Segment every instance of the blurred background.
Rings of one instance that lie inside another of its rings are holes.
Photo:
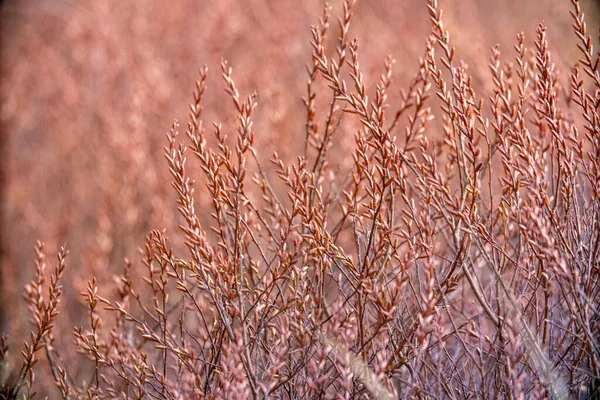
[[[163,154],[166,133],[175,119],[180,120],[184,132],[198,70],[205,64],[210,68],[204,118],[210,133],[212,122],[223,122],[227,135],[235,136],[235,113],[220,76],[220,59],[226,59],[233,68],[233,76],[243,97],[256,90],[259,104],[254,117],[257,146],[266,161],[276,149],[283,159],[295,159],[303,146],[305,109],[300,98],[306,93],[306,65],[311,63],[310,27],[322,14],[322,0],[207,0],[132,0],[73,1],[3,0],[0,12],[0,210],[0,316],[4,331],[16,336],[28,328],[22,286],[34,276],[34,246],[38,239],[46,243],[49,268],[53,267],[57,247],[66,243],[69,251],[62,308],[67,336],[85,314],[79,293],[84,290],[88,279],[96,275],[101,286],[109,284],[122,269],[125,256],[139,264],[138,251],[151,229],[166,229],[177,248],[176,228],[181,222],[175,204],[176,198]],[[499,42],[504,62],[512,62],[516,33],[524,31],[528,46],[534,49],[535,29],[542,20],[547,25],[551,52],[558,69],[567,73],[579,56],[569,11],[572,6],[569,0],[438,0],[458,58],[466,62],[481,96],[490,96],[488,63],[492,47]],[[424,55],[424,43],[431,28],[424,0],[364,0],[358,2],[349,37],[359,37],[361,63],[367,85],[374,84],[388,53],[396,59],[391,103],[417,70],[418,58]],[[598,36],[598,2],[582,1],[590,34]],[[334,54],[338,32],[336,19],[341,13],[341,1],[333,1],[332,20],[328,52]],[[211,205],[200,184],[196,190],[199,211]],[[20,350],[22,336],[16,341]]]

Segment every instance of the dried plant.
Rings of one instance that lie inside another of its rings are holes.
[[[488,88],[475,86],[470,70],[454,48],[437,0],[426,1],[432,27],[410,84],[391,102],[395,60],[388,56],[376,85],[369,85],[359,61],[363,51],[350,35],[356,0],[344,0],[336,31],[331,25],[331,7],[327,4],[318,23],[313,28],[301,133],[304,140],[295,159],[273,153],[268,161],[257,139],[263,133],[253,125],[261,106],[258,94],[241,95],[229,63],[222,61],[221,74],[237,125],[203,122],[209,68],[200,69],[184,135],[176,121],[167,135],[164,152],[181,219],[180,232],[152,229],[140,251],[140,262],[126,260],[114,282],[99,283],[100,273],[82,286],[88,325],[74,327],[72,345],[78,352],[78,364],[56,339],[55,326],[66,326],[58,310],[67,252],[61,249],[47,289],[43,244],[37,243],[35,278],[25,291],[35,327],[22,353],[22,367],[7,379],[8,347],[3,336],[0,349],[3,398],[34,398],[37,375],[51,374],[57,390],[53,396],[66,399],[345,398],[596,398],[600,397],[600,60],[592,45],[578,0],[571,0],[573,24],[580,58],[567,77],[561,75],[552,60],[546,25],[540,24],[529,46],[525,33],[518,33],[511,62],[504,62],[499,46],[490,49]],[[110,220],[95,245],[98,260],[112,244]],[[198,207],[196,187],[210,200]],[[46,362],[37,365],[43,348]]]

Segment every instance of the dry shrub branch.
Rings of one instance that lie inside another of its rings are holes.
[[[256,94],[242,95],[236,85],[234,70],[223,61],[221,74],[236,122],[236,130],[204,122],[203,107],[209,71],[201,68],[184,135],[176,121],[167,136],[164,152],[182,221],[179,232],[152,230],[140,252],[140,262],[126,260],[112,297],[91,277],[83,294],[89,325],[73,327],[73,343],[82,359],[79,371],[55,344],[52,328],[61,323],[59,303],[67,250],[58,251],[58,263],[48,284],[43,244],[36,246],[35,279],[25,290],[34,327],[22,350],[21,366],[10,364],[4,337],[0,351],[3,398],[34,398],[38,375],[50,376],[63,399],[356,398],[598,398],[600,387],[600,76],[598,52],[594,52],[578,0],[572,0],[572,17],[580,58],[567,77],[554,67],[544,24],[529,36],[517,34],[514,52],[491,48],[489,66],[490,92],[476,91],[469,69],[456,52],[437,0],[427,1],[432,28],[409,86],[402,89],[394,88],[395,59],[386,58],[378,82],[369,85],[360,64],[362,48],[350,34],[356,1],[345,0],[337,25],[333,24],[329,4],[312,30],[312,57],[307,69],[303,147],[294,161],[273,154],[267,165],[252,121],[257,109],[265,106]],[[174,250],[166,235],[183,237],[187,251]],[[339,140],[351,143],[352,150],[340,162]],[[196,207],[196,190],[211,199],[206,207]],[[391,90],[400,91],[400,102],[387,103]]]

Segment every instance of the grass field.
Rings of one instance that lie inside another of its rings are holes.
[[[125,399],[308,398],[600,398],[600,75],[598,45],[598,2],[573,0],[515,1],[333,1],[177,1],[33,2],[5,1],[0,10],[0,102],[1,300],[0,393],[5,398]]]

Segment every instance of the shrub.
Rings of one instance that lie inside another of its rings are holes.
[[[572,0],[574,28],[581,57],[564,84],[551,59],[545,25],[539,25],[531,49],[522,33],[516,39],[514,63],[502,63],[499,47],[492,48],[489,65],[492,91],[485,96],[476,92],[467,66],[458,60],[436,0],[426,3],[433,27],[412,81],[393,105],[386,102],[392,86],[394,59],[387,58],[375,88],[367,86],[359,62],[359,42],[348,35],[355,1],[345,0],[334,52],[327,51],[327,35],[331,35],[329,5],[312,31],[312,54],[305,96],[304,141],[294,162],[273,154],[268,165],[254,139],[253,118],[258,102],[256,95],[240,96],[230,66],[223,61],[220,71],[237,120],[237,134],[231,139],[220,124],[205,128],[202,112],[208,72],[204,67],[195,88],[185,135],[180,135],[177,121],[168,134],[164,153],[183,220],[180,230],[187,251],[172,248],[165,231],[152,230],[141,252],[142,265],[126,260],[113,297],[105,295],[93,277],[83,294],[90,324],[74,328],[75,345],[83,360],[84,379],[53,336],[54,324],[61,324],[58,306],[62,291],[60,282],[69,258],[63,248],[47,286],[44,244],[37,244],[35,279],[25,288],[34,329],[22,353],[22,365],[11,377],[1,377],[5,398],[34,397],[36,376],[50,373],[62,398],[331,398],[595,397],[600,386],[599,316],[600,220],[600,68],[577,0]],[[200,179],[211,201],[210,212],[195,208],[194,179]],[[8,350],[3,338],[0,359],[6,365]],[[187,165],[188,155],[200,165],[197,171]],[[43,352],[46,365],[36,364]]]

